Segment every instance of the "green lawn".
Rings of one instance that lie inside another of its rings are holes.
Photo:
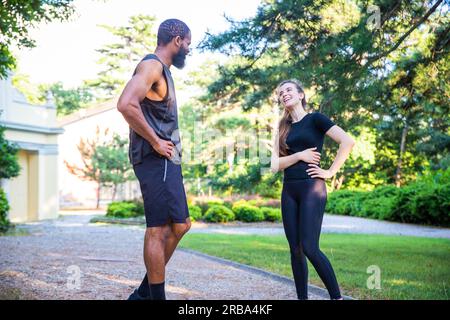
[[[368,235],[354,234],[322,234],[320,243],[321,249],[330,260],[335,270],[342,293],[360,299],[449,299],[450,273],[450,240],[401,236]],[[191,233],[186,235],[180,246],[257,267],[283,275],[292,277],[287,241],[284,236],[270,236],[203,234],[197,234]],[[377,265],[381,271],[381,289],[367,289],[367,279],[371,274],[367,273],[367,268],[371,265]],[[323,284],[311,264],[309,264],[309,282],[324,288]]]

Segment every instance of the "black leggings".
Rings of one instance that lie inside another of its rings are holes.
[[[306,258],[311,262],[327,289],[331,299],[337,299],[341,297],[339,288],[336,277],[330,262],[324,254],[319,248],[319,240],[321,228],[327,197],[327,191],[324,179],[314,178],[308,179],[284,182],[281,199],[282,216],[285,233],[290,247],[292,269],[298,297],[300,299],[308,299],[308,270]]]

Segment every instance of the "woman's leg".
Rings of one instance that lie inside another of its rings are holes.
[[[298,187],[297,183],[284,183],[281,199],[282,218],[285,232],[290,247],[291,263],[298,299],[304,300],[308,299],[308,294],[307,290],[308,282],[308,271],[306,258],[300,248],[299,221],[299,213],[297,199],[295,199],[295,191]]]
[[[340,291],[334,271],[331,264],[326,256],[319,248],[319,241],[322,223],[327,197],[326,185],[323,179],[309,179],[305,181],[304,188],[299,189],[300,195],[300,230],[301,246],[304,253],[310,261],[328,290],[331,299],[337,299],[341,297]]]

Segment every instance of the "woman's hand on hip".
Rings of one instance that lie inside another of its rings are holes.
[[[309,164],[307,165],[311,167],[305,171],[312,177],[310,178],[319,178],[328,179],[332,177],[333,175],[331,171],[323,169],[314,164]]]
[[[312,148],[306,149],[302,151],[297,153],[298,155],[298,159],[305,162],[313,164],[319,164],[321,155],[319,152],[313,150],[318,149],[315,147]]]

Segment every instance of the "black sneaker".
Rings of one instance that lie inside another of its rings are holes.
[[[135,289],[133,293],[129,296],[127,300],[151,300],[151,297],[143,296],[142,296],[139,294],[137,289]]]

